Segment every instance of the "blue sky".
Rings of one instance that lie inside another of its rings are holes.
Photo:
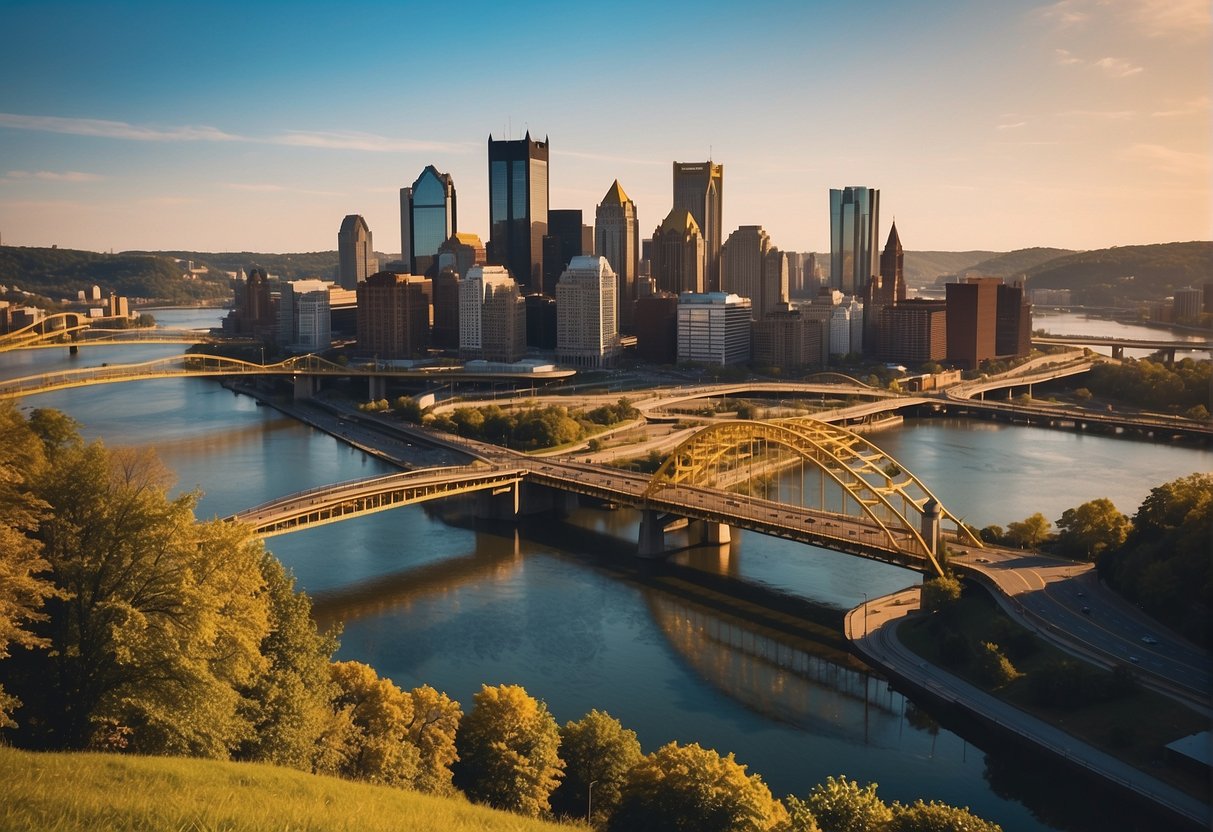
[[[5,244],[85,248],[298,251],[332,249],[344,214],[364,214],[380,251],[399,251],[398,191],[430,163],[453,175],[459,196],[460,228],[487,236],[487,137],[531,133],[551,138],[551,207],[583,209],[588,216],[616,177],[636,203],[645,237],[671,206],[670,162],[713,159],[725,165],[724,225],[764,224],[776,245],[793,250],[828,249],[828,188],[864,184],[882,190],[882,235],[894,216],[907,249],[1009,249],[1040,244],[1074,248],[1211,238],[1210,90],[1213,67],[1208,0],[1063,0],[1059,2],[679,3],[207,3],[0,2],[0,78],[0,234]]]

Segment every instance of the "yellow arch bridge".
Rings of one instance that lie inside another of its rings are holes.
[[[253,344],[257,342],[251,339],[216,336],[201,330],[154,328],[109,328],[99,325],[105,323],[74,312],[54,314],[0,337],[0,352],[19,350],[67,347],[73,351],[81,347],[127,344],[179,344],[220,343]]]
[[[502,454],[499,463],[404,473],[319,488],[266,503],[231,518],[251,523],[259,534],[269,536],[409,504],[476,492],[482,516],[502,518],[561,506],[566,497],[582,495],[613,504],[629,505],[642,510],[638,554],[651,557],[664,555],[666,530],[689,523],[709,542],[728,542],[730,528],[742,528],[941,575],[940,548],[948,540],[979,548],[982,544],[921,482],[873,444],[843,428],[805,418],[769,422],[732,422],[704,428],[676,448],[653,476],[585,463]]]

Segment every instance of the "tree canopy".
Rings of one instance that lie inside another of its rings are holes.
[[[1115,505],[1108,498],[1099,498],[1066,510],[1056,524],[1059,532],[1057,541],[1060,553],[1072,558],[1094,561],[1104,552],[1118,548],[1126,539],[1131,526],[1130,519],[1116,509]]]
[[[565,762],[564,778],[552,796],[553,811],[568,816],[583,816],[589,807],[591,782],[593,786],[593,818],[600,822],[610,817],[619,803],[621,788],[628,771],[643,758],[641,746],[634,731],[624,728],[618,720],[601,711],[591,710],[583,719],[566,723],[560,730],[560,757]]]
[[[858,783],[841,776],[837,778],[828,777],[825,783],[816,785],[804,800],[822,832],[866,832],[882,829],[892,818],[892,810],[876,795],[877,785],[873,782],[861,788]]]

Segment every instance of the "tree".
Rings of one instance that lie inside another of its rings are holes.
[[[553,811],[569,816],[583,816],[589,807],[590,785],[593,782],[593,819],[602,822],[609,818],[619,803],[621,787],[628,770],[642,759],[643,754],[635,732],[624,728],[619,721],[604,712],[592,709],[581,721],[570,721],[560,729],[560,757],[565,762],[564,778],[552,796]]]
[[[456,748],[459,758],[454,769],[454,783],[473,801],[535,817],[549,810],[549,798],[559,781],[563,765],[558,755],[559,729],[545,704],[532,697],[519,685],[482,686],[481,691],[474,695],[474,707],[463,719],[456,738]]]
[[[976,669],[979,676],[986,684],[992,687],[997,687],[1012,681],[1020,675],[998,645],[991,642],[982,642],[979,646],[977,654],[977,665]]]
[[[856,781],[850,781],[844,775],[837,778],[828,777],[825,783],[816,785],[810,792],[805,801],[822,832],[865,832],[882,829],[885,824],[892,819],[892,810],[876,795],[877,785],[873,782],[861,788]]]
[[[971,813],[967,807],[961,808],[932,800],[929,804],[918,800],[909,806],[894,802],[892,807],[893,817],[887,832],[1002,832],[1002,827],[995,823],[987,821]]]
[[[414,786],[419,790],[437,794],[449,794],[454,792],[451,767],[458,759],[456,748],[456,737],[462,714],[460,704],[426,684],[412,690],[408,694],[412,701],[412,718],[408,725],[408,738],[419,751],[419,766]]]
[[[409,740],[409,726],[413,719],[413,700],[389,680],[379,678],[374,669],[361,662],[335,662],[331,666],[331,678],[338,691],[333,703],[343,729],[329,743],[333,750],[325,754],[322,772],[389,786],[411,787],[418,774],[420,758],[418,750]]]
[[[1103,552],[1120,547],[1127,538],[1131,525],[1130,519],[1119,511],[1108,498],[1100,498],[1082,504],[1078,507],[1065,510],[1056,524],[1059,531],[1058,542],[1064,554],[1094,562]]]
[[[941,576],[923,582],[921,591],[922,599],[922,607],[925,611],[933,613],[947,610],[961,598],[961,586],[959,580],[950,576]]]
[[[330,674],[330,660],[337,647],[335,633],[319,633],[311,616],[311,603],[307,596],[294,590],[294,579],[272,555],[265,553],[261,563],[261,573],[266,585],[265,596],[269,606],[270,628],[261,645],[261,652],[268,662],[267,667],[245,691],[247,717],[253,727],[253,734],[235,752],[237,758],[271,763],[311,771],[319,742],[332,718],[331,703],[338,693]]]
[[[695,743],[684,746],[671,742],[644,758],[629,771],[621,792],[620,803],[607,827],[614,832],[754,832],[779,829],[788,821],[787,812],[779,801],[773,799],[768,788],[758,775],[747,775],[745,766],[737,763],[731,753],[724,757]]]
[[[57,593],[53,584],[41,575],[50,565],[41,555],[42,545],[32,537],[49,507],[32,493],[30,481],[43,462],[42,445],[28,424],[9,401],[0,404],[0,660],[9,656],[9,647],[33,648],[47,646],[47,637],[34,634],[29,625],[47,618],[40,610],[44,601]],[[10,715],[20,704],[20,700],[6,693],[0,684],[0,728],[17,727]]]
[[[787,832],[820,832],[820,828],[807,803],[793,795],[789,795],[784,798],[783,802],[789,815],[789,821],[785,828]]]
[[[53,452],[52,461],[37,478],[35,493],[53,509],[36,532],[53,581],[65,597],[48,600],[38,634],[49,641],[50,650],[27,655],[8,671],[15,684],[37,692],[38,714],[23,724],[19,738],[28,744],[56,748],[82,748],[117,741],[143,753],[225,756],[251,733],[240,691],[265,670],[259,648],[269,629],[261,570],[262,544],[244,526],[216,521],[198,524],[193,517],[195,494],[167,498],[168,471],[148,452],[106,450],[101,444],[66,443]]]
[[[1042,514],[1038,512],[1023,520],[1009,523],[1006,532],[1006,538],[1008,542],[1021,548],[1027,548],[1035,550],[1040,543],[1047,539],[1051,524]]]

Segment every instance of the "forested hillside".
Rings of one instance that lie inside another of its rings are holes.
[[[267,273],[280,276],[284,280],[311,278],[336,281],[338,276],[338,252],[334,250],[324,251],[280,254],[257,252],[196,252],[188,251],[154,252],[150,253],[194,261],[196,265],[206,265],[218,270],[234,272],[242,268],[246,271],[255,266],[265,269]],[[376,251],[380,267],[396,256]]]
[[[12,290],[16,288],[55,300],[75,300],[78,291],[97,285],[106,293],[170,303],[191,303],[199,300],[228,297],[231,292],[227,275],[211,272],[192,279],[183,279],[183,268],[167,256],[127,253],[109,254],[67,249],[0,246],[0,283]]]
[[[1096,306],[1130,305],[1142,300],[1160,300],[1185,287],[1196,287],[1213,277],[1213,242],[1204,241],[1118,247],[1078,253],[1050,261],[1027,270],[1028,284],[1030,288],[1068,288],[1074,290],[1074,303]]]

